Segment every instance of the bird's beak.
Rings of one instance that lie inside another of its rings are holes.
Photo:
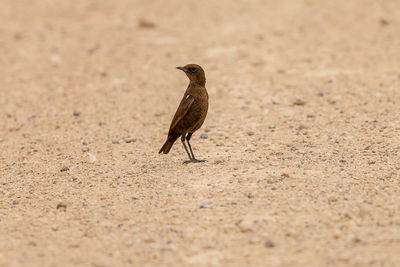
[[[185,71],[185,68],[180,66],[177,66],[179,67],[175,67],[180,70]]]

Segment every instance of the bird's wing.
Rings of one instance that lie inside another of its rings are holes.
[[[189,110],[192,105],[194,101],[194,97],[190,95],[187,95],[181,102],[175,114],[170,126],[169,133],[171,133],[179,122],[181,121]]]

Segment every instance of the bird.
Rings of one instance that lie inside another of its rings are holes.
[[[192,163],[205,162],[205,160],[199,160],[195,158],[190,142],[189,142],[193,134],[203,125],[208,111],[209,99],[207,91],[205,87],[206,81],[205,73],[202,67],[196,64],[189,64],[182,67],[176,67],[177,69],[182,71],[186,74],[190,81],[170,125],[167,139],[159,151],[159,155],[161,153],[167,154],[170,150],[176,140],[180,137],[184,148],[190,160],[183,162],[186,163]],[[189,149],[189,151],[185,143],[186,139]]]

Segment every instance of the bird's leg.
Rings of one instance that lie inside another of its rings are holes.
[[[189,152],[185,143],[185,136],[183,133],[181,140],[186,152],[187,152],[189,159],[188,163],[189,162],[193,161],[192,160],[192,158]],[[187,163],[186,161],[183,163]]]
[[[188,133],[186,137],[187,142],[191,153],[192,159],[195,159],[195,157],[190,144],[189,141],[192,135],[192,133]]]
[[[194,162],[205,162],[205,160],[200,160],[196,159],[193,152],[189,141],[192,135],[192,133],[188,133],[186,137],[187,142],[191,153],[192,157],[191,161]]]

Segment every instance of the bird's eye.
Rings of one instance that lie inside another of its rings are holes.
[[[192,67],[190,68],[189,69],[190,72],[195,72],[196,70],[196,69]]]

